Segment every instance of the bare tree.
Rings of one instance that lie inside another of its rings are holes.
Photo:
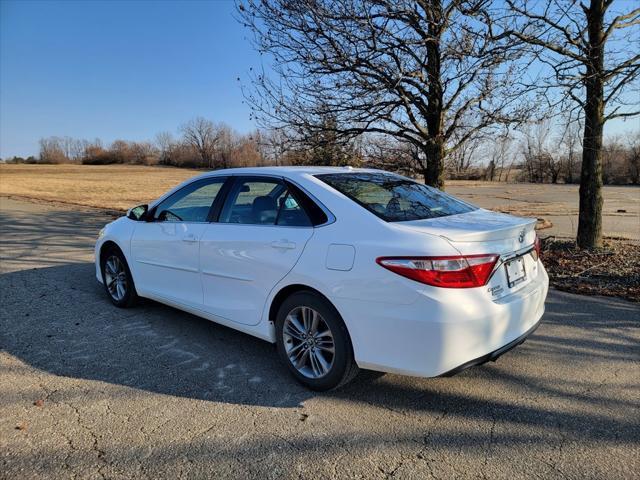
[[[66,136],[59,138],[59,142],[64,154],[66,161],[80,163],[85,151],[89,143],[85,140],[73,138]]]
[[[572,121],[568,119],[561,136],[559,143],[565,157],[565,183],[574,183],[575,179],[574,175],[579,165],[578,163],[578,159],[581,149],[582,138],[581,133],[582,126],[580,121]]]
[[[286,153],[291,148],[288,137],[282,128],[273,128],[259,131],[260,135],[257,138],[258,144],[262,152],[263,157],[270,162],[276,165],[282,165],[283,159]]]
[[[637,132],[628,139],[628,146],[626,162],[628,175],[632,184],[636,185],[640,184],[640,132]]]
[[[458,146],[458,148],[453,150],[448,157],[446,163],[448,166],[450,171],[457,175],[462,174],[467,172],[473,164],[475,159],[475,155],[482,143],[476,138],[470,138]]]
[[[131,142],[129,149],[130,155],[127,163],[150,165],[157,163],[159,156],[159,151],[151,142]]]
[[[250,135],[237,136],[233,149],[230,152],[230,165],[237,167],[264,165],[264,158],[263,153],[261,150],[261,136],[259,132],[254,132]]]
[[[216,146],[220,138],[220,131],[211,121],[201,117],[196,117],[182,126],[180,129],[183,135],[184,142],[190,146],[196,151],[200,158],[202,166],[210,168],[215,168],[214,162],[214,158]]]
[[[513,140],[509,134],[505,134],[496,138],[493,143],[491,157],[498,169],[498,181],[502,181],[503,174],[505,174],[505,181],[509,181],[509,174],[510,166],[505,173],[505,166],[506,162],[512,155],[511,149]],[[513,159],[512,160],[509,165],[512,165]]]
[[[443,188],[444,155],[461,147],[468,139],[490,128],[522,118],[523,110],[519,108],[517,86],[512,80],[515,76],[517,48],[506,48],[510,38],[494,40],[491,31],[490,0],[298,0],[247,0],[238,4],[240,18],[253,33],[258,51],[272,54],[276,79],[262,71],[253,77],[253,90],[244,93],[261,124],[278,128],[289,128],[303,135],[312,130],[322,131],[327,128],[325,117],[330,114],[335,116],[335,135],[340,138],[349,138],[367,133],[386,135],[413,146],[415,158],[427,184]]]
[[[377,168],[396,172],[409,177],[414,177],[421,172],[421,168],[417,158],[420,154],[419,148],[412,143],[400,140],[383,135],[375,134],[366,134],[360,137],[359,155],[363,163],[372,168]]]
[[[527,126],[523,132],[524,137],[523,141],[522,154],[524,161],[524,168],[527,181],[535,183],[542,183],[549,181],[556,184],[560,168],[557,160],[554,156],[550,145],[551,123],[548,119]]]
[[[231,129],[228,125],[220,124],[216,128],[216,134],[217,140],[214,146],[214,165],[220,168],[227,168],[230,164],[232,150],[233,152],[238,145],[240,140],[238,134]]]
[[[578,0],[553,0],[546,2],[531,0],[506,0],[513,14],[507,30],[496,37],[515,38],[531,47],[533,53],[543,66],[552,72],[546,82],[541,82],[544,88],[561,87],[563,94],[562,100],[570,100],[577,108],[576,113],[584,120],[584,124],[577,245],[583,249],[602,246],[602,165],[603,129],[606,122],[614,118],[628,118],[639,114],[637,98],[638,88],[636,81],[640,73],[640,9],[637,2],[619,2],[613,7],[613,0],[589,0],[588,5]],[[635,95],[627,96],[632,90]]]
[[[619,174],[623,162],[621,161],[624,156],[622,142],[619,136],[614,136],[604,141],[602,148],[602,174],[603,184],[608,184],[613,183],[616,178]]]
[[[159,153],[159,163],[164,164],[170,164],[171,162],[172,152],[175,147],[175,141],[172,134],[169,132],[165,131],[157,134],[154,142],[157,149]]]
[[[63,147],[63,140],[59,137],[50,137],[39,139],[40,149],[39,157],[41,162],[46,163],[64,163],[68,162],[68,158]]]

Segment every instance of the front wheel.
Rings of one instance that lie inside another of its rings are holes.
[[[132,276],[124,256],[118,249],[113,248],[104,255],[101,266],[103,282],[106,292],[113,304],[118,307],[123,308],[129,307],[134,305],[138,298]]]
[[[346,384],[356,376],[358,369],[353,357],[353,352],[348,332],[338,312],[329,302],[319,295],[310,291],[295,293],[285,300],[279,309],[276,321],[277,348],[280,356],[294,377],[301,383],[311,389],[319,391],[334,389]]]

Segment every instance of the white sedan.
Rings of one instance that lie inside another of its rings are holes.
[[[425,377],[448,375],[493,359],[524,341],[541,322],[549,279],[540,260],[534,220],[484,210],[407,178],[379,170],[324,167],[271,167],[223,170],[202,174],[176,187],[151,204],[134,208],[101,231],[95,249],[96,276],[117,307],[131,307],[139,297],[149,298],[275,343],[279,354],[295,378],[312,389],[324,390],[338,387],[352,379],[361,368]]]

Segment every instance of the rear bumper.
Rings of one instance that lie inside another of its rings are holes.
[[[544,304],[548,290],[548,277],[542,265],[534,281],[514,293],[496,300],[492,298],[486,288],[464,289],[421,288],[418,300],[411,304],[406,305],[336,300],[336,305],[344,319],[350,334],[357,364],[362,368],[422,377],[434,377],[453,374],[464,369],[496,358],[519,344],[536,329],[544,313]],[[415,288],[415,281],[407,285]]]
[[[526,332],[522,335],[509,343],[498,349],[485,355],[469,361],[451,370],[440,375],[442,377],[451,377],[469,368],[481,365],[490,361],[495,362],[499,357],[525,342],[528,337],[539,327],[541,320],[538,320],[538,322]]]

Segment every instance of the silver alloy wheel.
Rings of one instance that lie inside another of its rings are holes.
[[[127,277],[125,268],[120,258],[115,255],[111,255],[105,263],[105,281],[109,293],[115,301],[119,302],[123,300],[127,292]]]
[[[284,320],[283,331],[284,348],[289,360],[296,370],[306,377],[315,379],[323,377],[328,374],[333,365],[335,356],[335,346],[332,332],[323,317],[311,307],[299,306],[290,311]]]

